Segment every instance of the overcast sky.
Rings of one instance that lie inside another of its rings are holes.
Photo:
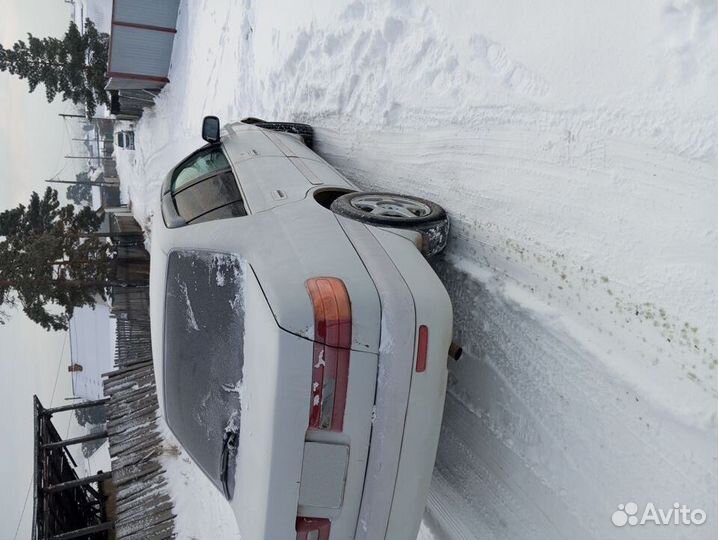
[[[65,398],[71,395],[68,367],[70,346],[65,332],[47,332],[28,320],[21,312],[11,312],[11,320],[4,326],[0,325],[0,397],[2,405],[0,418],[0,474],[5,486],[0,491],[0,539],[13,540],[32,473],[32,396],[36,392],[45,406],[50,406],[55,386],[53,404],[65,403]],[[44,190],[44,180],[57,174],[65,164],[63,157],[71,148],[66,125],[56,114],[71,111],[71,105],[58,101],[47,104],[42,84],[32,95],[28,93],[26,82],[0,72],[0,211],[26,202],[32,190]],[[27,31],[38,37],[63,35],[69,23],[71,7],[62,0],[0,0],[0,43],[9,48],[18,39],[25,39]],[[32,512],[32,498],[30,494],[18,538],[30,538],[30,519]],[[73,179],[76,165],[72,164],[59,175],[63,179]],[[58,419],[57,428],[62,432],[68,416]]]

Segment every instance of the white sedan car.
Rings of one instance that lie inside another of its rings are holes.
[[[249,120],[225,126],[221,134],[217,117],[206,117],[202,136],[209,142],[170,171],[162,190],[161,213],[153,224],[150,291],[153,351],[161,412],[180,444],[231,503],[243,538],[254,540],[415,539],[425,505],[437,448],[444,403],[448,353],[452,335],[452,310],[447,292],[425,258],[444,248],[448,229],[447,215],[437,204],[412,196],[362,192],[311,150],[313,135],[310,126]]]

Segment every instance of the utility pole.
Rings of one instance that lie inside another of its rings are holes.
[[[102,120],[115,122],[115,119],[111,118],[95,117],[89,117],[89,118],[83,115],[75,114],[73,114],[59,113],[58,116],[66,118],[80,118],[86,120]]]
[[[95,181],[97,182],[89,181],[73,181],[51,180],[46,180],[46,183],[66,184],[85,185],[95,186],[102,187],[116,187],[120,184],[117,182],[107,182]]]
[[[90,156],[73,156],[65,155],[67,156],[63,156],[67,159],[80,159],[95,160],[95,159],[102,160],[111,161],[115,158],[110,157]]]

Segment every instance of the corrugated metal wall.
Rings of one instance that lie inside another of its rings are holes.
[[[179,4],[179,0],[154,0],[150,2],[146,0],[115,0],[113,14],[113,22],[120,22],[141,24],[159,27],[170,28],[175,28]]]
[[[167,82],[172,49],[180,0],[156,0],[149,2],[145,0],[114,0],[108,76],[112,81],[112,89],[122,89],[124,84],[141,89],[144,81],[148,87],[156,88]]]
[[[174,37],[173,33],[117,25],[113,23],[112,36],[112,48],[110,60],[111,72],[127,73],[152,77],[166,77],[168,73]]]

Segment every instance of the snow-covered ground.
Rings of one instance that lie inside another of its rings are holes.
[[[315,124],[318,152],[363,188],[402,191],[432,198],[449,210],[453,227],[446,258],[436,266],[454,301],[457,337],[467,352],[453,367],[438,458],[421,538],[451,539],[594,538],[714,538],[718,533],[718,408],[716,338],[718,328],[717,171],[718,7],[714,1],[684,0],[491,2],[487,0],[279,1],[198,0],[182,2],[168,86],[136,127],[137,151],[119,151],[120,177],[138,218],[151,230],[151,214],[166,170],[199,145],[201,116],[213,113],[228,121],[250,116]],[[628,501],[670,509],[674,502],[705,510],[709,519],[703,526],[612,526],[611,513]],[[186,462],[187,481],[172,486],[181,507],[214,491]],[[179,516],[181,537],[195,536],[221,513],[221,501],[206,522]],[[229,524],[214,534],[237,535]]]

